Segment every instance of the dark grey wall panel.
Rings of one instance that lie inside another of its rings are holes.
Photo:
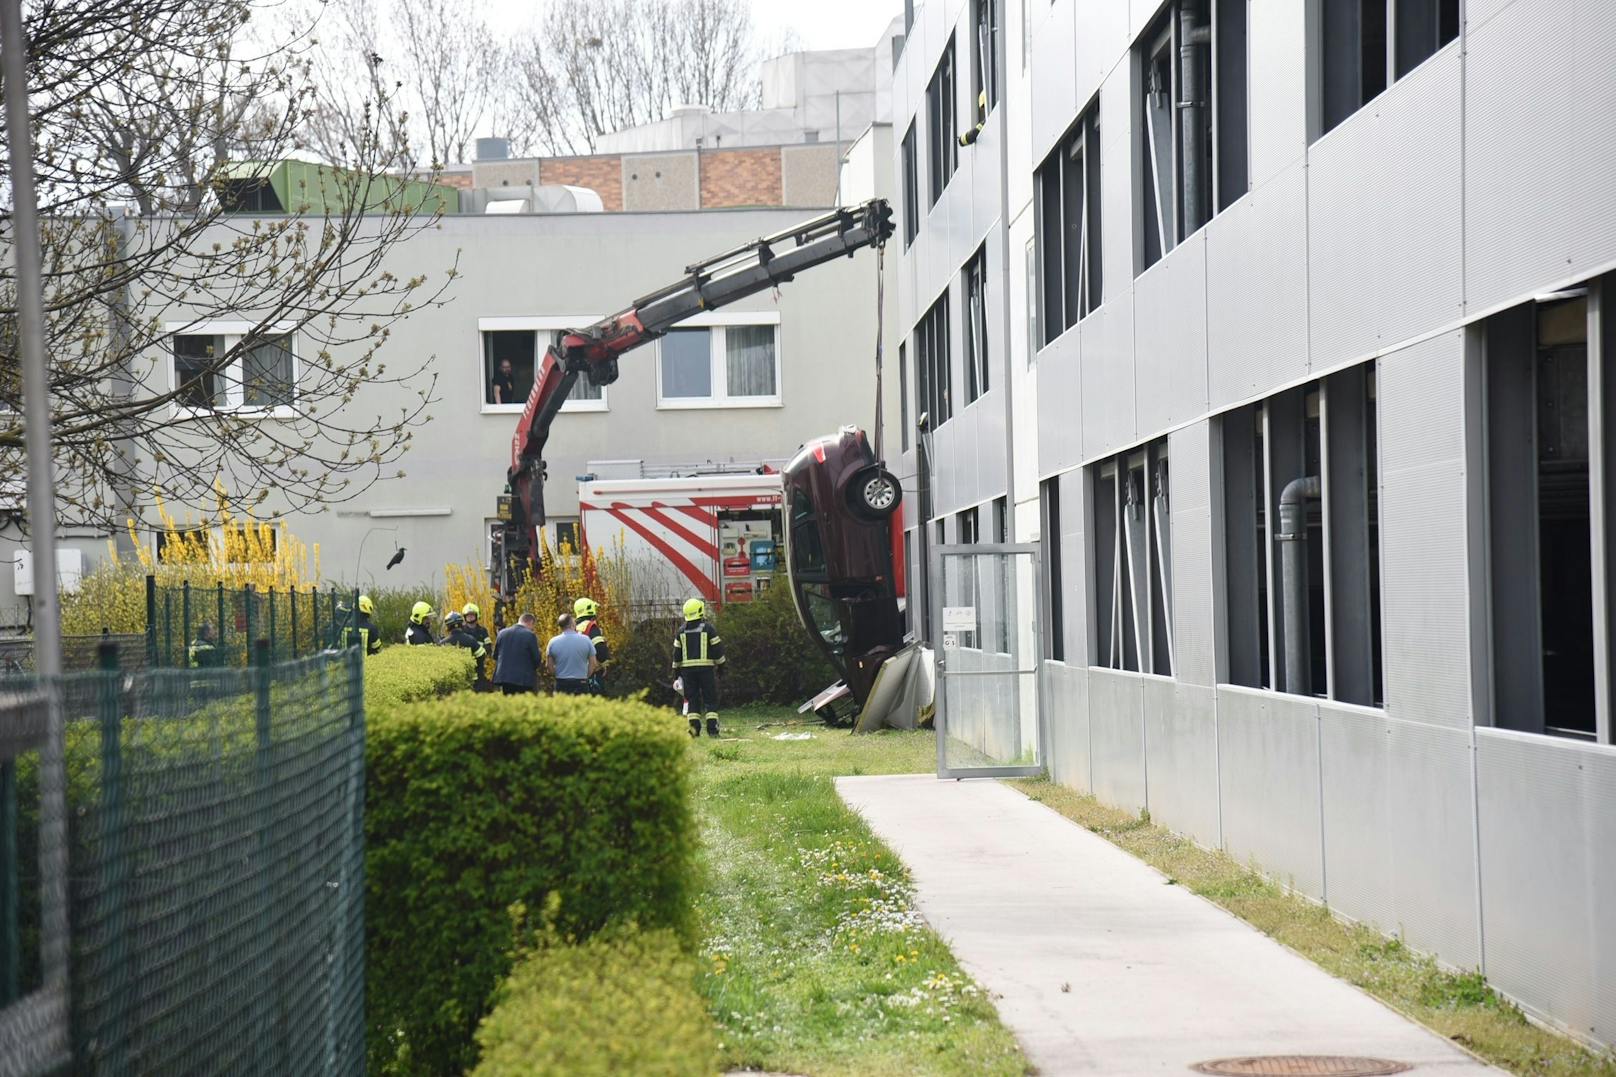
[[[1315,898],[1323,898],[1317,706],[1310,700],[1220,686],[1217,690],[1220,781],[1224,847],[1239,860],[1253,859],[1271,876]]]
[[[1539,1015],[1548,1015],[1583,1035],[1608,1043],[1616,1039],[1616,932],[1610,930],[1608,896],[1616,891],[1616,749],[1521,733],[1479,729],[1475,732],[1487,977],[1504,992]]]

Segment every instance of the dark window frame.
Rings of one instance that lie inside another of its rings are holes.
[[[963,346],[966,385],[966,405],[971,403],[990,390],[990,357],[986,295],[987,277],[987,251],[985,243],[970,259],[962,271],[962,292],[964,296]]]
[[[918,235],[919,199],[918,162],[915,143],[916,135],[915,124],[912,120],[902,140],[901,149],[904,187],[903,194],[903,212],[904,250],[908,249]]]
[[[928,210],[936,205],[956,171],[958,160],[955,41],[952,35],[926,88],[926,103],[928,123]]]
[[[1037,291],[1037,323],[1040,337],[1032,351],[1049,344],[1099,307],[1103,301],[1103,274],[1101,168],[1099,98],[1094,98],[1035,172],[1036,204],[1035,234],[1038,254]]]
[[[1309,38],[1315,60],[1310,66],[1315,117],[1311,142],[1328,133],[1459,37],[1463,18],[1461,0],[1319,0]]]

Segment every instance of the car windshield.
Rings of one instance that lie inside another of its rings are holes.
[[[827,586],[823,584],[804,584],[801,588],[803,604],[812,627],[834,654],[842,654],[847,641],[847,628],[850,612],[846,604],[832,597]]]

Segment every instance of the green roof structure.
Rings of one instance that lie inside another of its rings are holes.
[[[459,208],[459,192],[450,186],[392,176],[372,176],[339,167],[292,159],[273,161],[240,161],[223,164],[214,174],[213,187],[228,212],[247,214],[304,213],[318,215],[351,213],[355,200],[362,200],[363,213],[422,212],[455,213]]]

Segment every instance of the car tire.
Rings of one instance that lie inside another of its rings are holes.
[[[902,487],[895,475],[880,465],[872,465],[859,471],[848,486],[848,499],[853,510],[858,514],[872,520],[885,519],[897,511],[902,499]]]

